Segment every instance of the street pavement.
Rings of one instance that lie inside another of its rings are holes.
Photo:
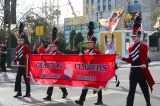
[[[2,78],[0,81],[0,106],[78,106],[74,101],[78,99],[79,99],[79,95],[81,94],[81,89],[83,88],[74,88],[68,87],[67,89],[69,94],[66,99],[61,99],[62,95],[62,93],[59,87],[55,87],[53,92],[52,101],[48,102],[44,102],[43,99],[46,95],[46,91],[48,86],[37,85],[32,83],[31,88],[32,92],[31,93],[31,98],[24,98],[22,97],[18,98],[14,98],[12,97],[16,94],[14,91],[14,85],[16,73],[12,71],[16,71],[15,70],[7,69],[11,71],[8,72],[9,81],[4,81]],[[115,78],[114,78],[108,83],[107,90],[103,90],[103,105],[100,106],[125,106],[126,102],[126,98],[128,94],[129,80],[128,81],[129,75],[129,68],[122,68],[117,71],[117,73],[119,76],[120,82],[120,86],[116,88]],[[152,74],[156,83],[154,87],[154,91],[151,94],[151,102],[152,106],[160,106],[160,66],[160,62],[156,61],[158,62],[152,62],[151,65],[155,65],[155,66],[151,67],[150,68]],[[134,105],[135,106],[146,106],[144,97],[140,88],[138,84],[135,96]],[[89,90],[84,106],[94,106],[94,102],[95,103],[97,98],[97,94],[93,94],[93,90]],[[23,91],[23,96],[25,93],[25,85],[23,81],[22,87]],[[123,64],[120,66],[128,66],[127,64]],[[158,64],[159,64],[159,66],[156,66]]]

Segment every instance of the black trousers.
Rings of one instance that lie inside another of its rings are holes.
[[[51,97],[53,92],[53,88],[55,87],[48,87],[47,91],[47,95]],[[64,95],[65,94],[67,93],[67,89],[64,87],[60,87],[60,88]]]
[[[15,85],[15,91],[20,92],[21,92],[21,77],[23,76],[26,86],[26,94],[29,94],[30,92],[30,83],[28,79],[27,81],[26,75],[26,71],[25,67],[19,67],[17,73]]]
[[[6,72],[6,65],[5,67],[6,60],[1,60],[0,64],[2,71],[2,72]]]
[[[132,68],[130,74],[130,80],[129,85],[130,83],[129,90],[129,91],[127,99],[127,106],[133,106],[135,93],[137,84],[138,82],[145,98],[147,104],[150,104],[150,97],[148,85],[144,76],[143,71],[142,69],[138,68]]]
[[[82,91],[81,95],[79,100],[81,101],[85,101],[86,96],[88,91],[88,88],[83,88]],[[102,101],[102,89],[98,91],[100,92],[96,93],[98,94],[98,98],[97,101]]]

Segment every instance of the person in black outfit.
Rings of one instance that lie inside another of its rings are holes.
[[[5,65],[7,57],[7,47],[2,43],[4,42],[0,41],[0,53],[1,59],[0,63],[2,63],[0,65],[3,73],[4,71],[6,74],[6,66]]]

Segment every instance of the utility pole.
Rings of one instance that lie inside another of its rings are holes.
[[[12,44],[11,43],[12,39],[10,38],[12,38],[11,33],[11,26],[12,24],[16,24],[16,1],[18,0],[4,0],[4,32],[6,32],[7,30],[7,33],[3,33],[8,35],[8,44],[7,42],[8,48],[8,53],[7,51],[8,55],[7,56],[8,58],[7,63],[9,67],[12,60],[12,52],[11,54],[12,48],[11,49]]]

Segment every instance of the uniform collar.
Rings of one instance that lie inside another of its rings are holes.
[[[92,52],[93,52],[94,48],[90,48],[92,49],[89,49],[89,53]]]

